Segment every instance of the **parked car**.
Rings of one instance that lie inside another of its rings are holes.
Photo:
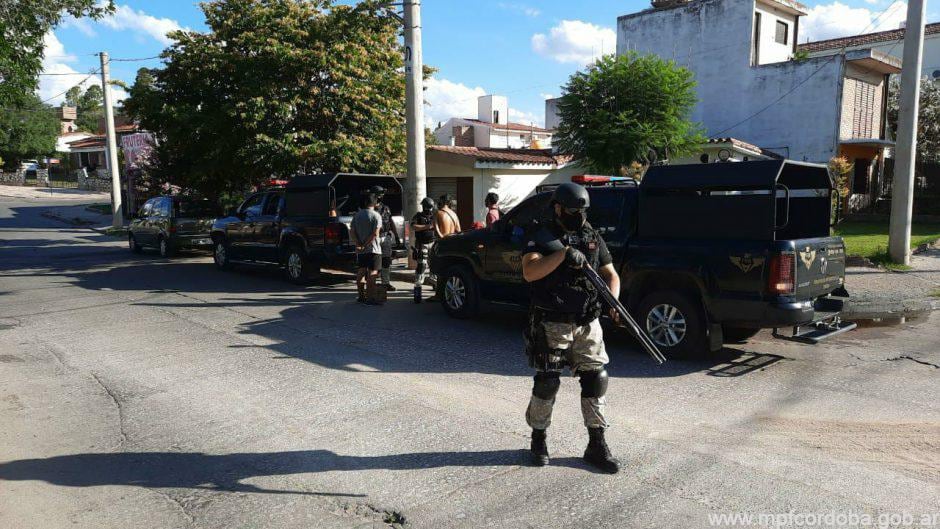
[[[774,329],[774,336],[811,344],[856,327],[839,319],[844,300],[845,248],[842,238],[831,236],[830,216],[833,185],[825,166],[779,160],[750,162],[651,167],[640,184],[632,179],[577,177],[573,180],[588,185],[591,202],[588,222],[604,236],[623,281],[621,300],[666,355],[683,356],[720,348],[723,342],[744,342],[765,327]],[[529,304],[529,287],[522,279],[522,251],[526,230],[548,217],[551,189],[543,189],[514,208],[489,230],[476,230],[438,241],[430,256],[431,270],[439,276],[438,286],[444,308],[449,315],[460,318],[473,317],[483,300],[520,305]],[[794,331],[788,337],[777,329],[791,327]]]
[[[216,267],[223,269],[229,268],[233,262],[249,262],[279,265],[283,267],[289,280],[301,285],[315,278],[323,267],[342,268],[350,267],[354,261],[355,249],[349,237],[349,227],[362,191],[376,185],[386,188],[385,202],[391,209],[395,226],[394,257],[405,256],[404,220],[402,216],[402,186],[393,176],[331,173],[296,176],[283,187],[264,190],[251,195],[238,207],[214,223],[211,233]]]
[[[150,199],[143,204],[129,225],[128,242],[130,250],[135,253],[141,252],[143,248],[156,248],[162,257],[169,257],[184,249],[212,249],[210,233],[214,220],[221,215],[219,205],[209,200],[182,196],[158,196]]]

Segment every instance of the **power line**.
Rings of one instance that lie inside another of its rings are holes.
[[[761,109],[733,125],[713,134],[714,137],[719,137],[728,132],[765,112],[793,93],[826,67],[833,61],[844,53],[849,44],[845,44],[838,52],[831,55],[830,58],[821,65],[808,76],[792,88],[775,100]],[[891,4],[876,17],[862,32],[863,34],[871,28],[875,26],[879,20],[898,4],[899,0],[894,0]]]
[[[73,86],[66,90],[49,98],[45,99],[40,102],[42,104],[46,104],[52,100],[62,96],[68,93],[68,91],[75,87]],[[91,73],[84,79],[75,85],[78,86],[82,85],[100,72],[100,68],[98,70]]]

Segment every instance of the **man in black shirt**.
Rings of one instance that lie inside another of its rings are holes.
[[[586,188],[567,182],[556,188],[551,201],[552,211],[549,218],[530,229],[522,262],[524,279],[532,285],[532,302],[526,334],[526,346],[531,365],[537,369],[532,396],[526,414],[527,422],[533,430],[531,447],[533,462],[541,466],[549,463],[546,435],[563,368],[567,367],[580,378],[582,414],[591,439],[583,456],[587,462],[607,473],[618,473],[621,464],[610,453],[604,434],[608,424],[605,414],[608,377],[605,367],[609,361],[599,320],[602,310],[597,291],[580,269],[589,264],[604,278],[615,297],[619,295],[620,281],[605,242],[585,219],[590,200]],[[611,317],[618,318],[613,311]]]
[[[385,189],[381,186],[376,185],[371,187],[368,191],[377,197],[378,202],[375,208],[382,218],[382,225],[380,237],[382,252],[381,268],[380,272],[382,281],[387,291],[395,291],[396,289],[391,283],[390,269],[392,262],[392,250],[395,240],[395,228],[392,214],[390,208],[384,203]]]
[[[415,214],[411,222],[414,239],[412,250],[412,255],[416,263],[414,290],[414,303],[422,303],[422,287],[426,279],[430,276],[433,283],[434,279],[429,273],[428,256],[435,239],[434,220],[434,213],[435,205],[434,200],[426,196],[421,203],[422,211]]]

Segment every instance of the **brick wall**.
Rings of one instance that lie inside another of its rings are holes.
[[[849,68],[844,82],[841,119],[840,124],[840,139],[869,139],[881,137],[882,125],[884,87],[884,79],[880,74],[860,71]]]
[[[455,126],[452,133],[454,140],[454,146],[471,147],[475,146],[474,135],[474,130],[472,126]]]

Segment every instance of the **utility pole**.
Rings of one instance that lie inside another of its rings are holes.
[[[406,93],[407,164],[408,168],[405,207],[405,218],[409,219],[419,211],[419,204],[426,195],[426,174],[423,93],[423,67],[420,4],[420,0],[403,0],[404,22]]]
[[[924,21],[926,6],[925,0],[909,0],[907,18],[905,29],[898,126],[895,173],[893,182],[892,201],[889,236],[889,255],[896,264],[910,265],[911,224],[913,205],[914,178],[919,110],[920,84],[924,41]]]
[[[121,189],[116,140],[110,83],[109,66],[109,57],[107,52],[100,52],[102,87],[104,103],[106,132],[107,164],[110,172],[112,183],[112,227],[121,228],[123,223]]]

